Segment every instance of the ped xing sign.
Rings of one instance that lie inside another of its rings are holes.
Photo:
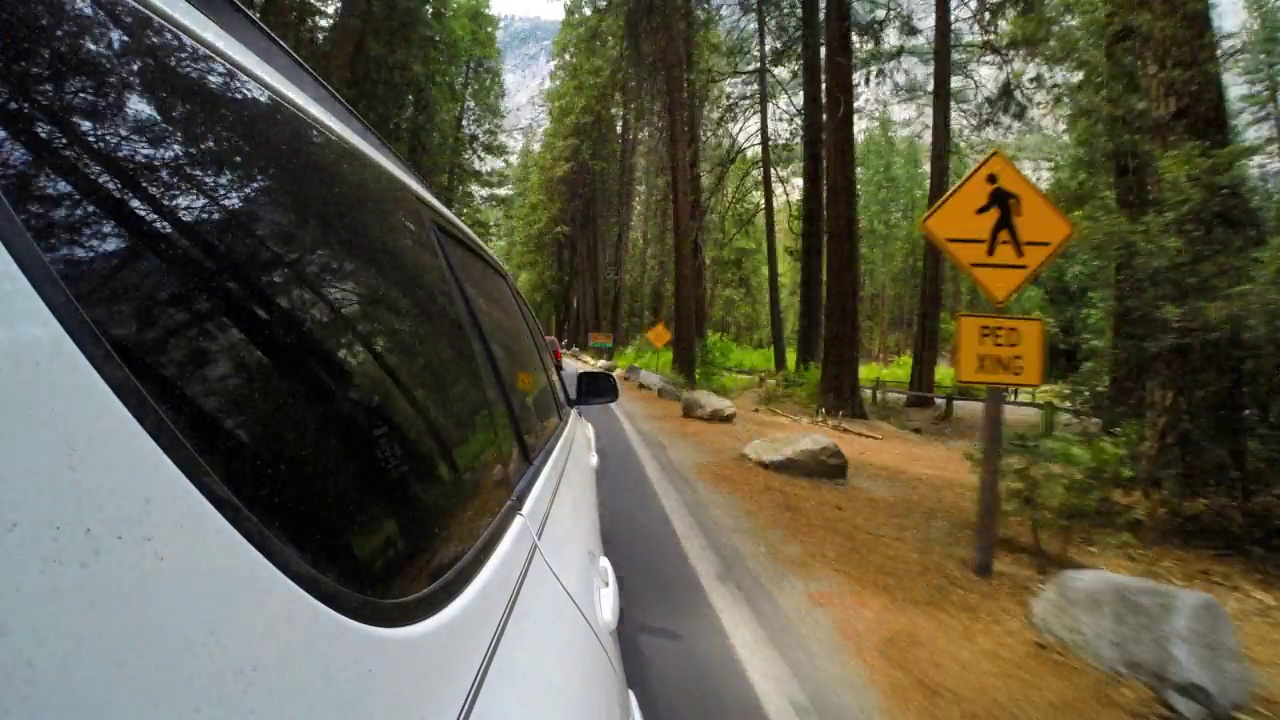
[[[672,338],[672,335],[663,322],[659,321],[656,325],[649,329],[646,333],[647,338],[656,348],[660,349],[666,346]]]
[[[996,306],[1002,306],[1032,282],[1038,273],[1051,263],[1071,239],[1074,229],[1070,220],[999,150],[994,150],[941,199],[921,221],[921,228],[928,239],[958,268],[970,276],[988,299]]]
[[[965,384],[1016,387],[1038,387],[1044,383],[1046,339],[1043,320],[1039,318],[983,314],[961,313],[956,315],[956,344],[953,362],[957,383]]]

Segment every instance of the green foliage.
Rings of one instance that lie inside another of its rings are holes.
[[[494,219],[485,204],[496,179],[490,167],[508,153],[500,135],[503,91],[501,61],[496,39],[498,25],[485,0],[345,0],[323,4],[308,0],[250,0],[245,5],[343,97],[409,164],[454,213],[483,233]]]
[[[1043,437],[1016,437],[1006,443],[1001,469],[1001,490],[1005,512],[1028,519],[1037,550],[1043,554],[1041,533],[1052,530],[1061,533],[1064,553],[1068,548],[1072,532],[1083,527],[1106,526],[1129,533],[1142,525],[1144,508],[1139,504],[1128,504],[1121,501],[1134,486],[1133,445],[1130,436],[1108,433],[1089,435],[1059,433]],[[975,450],[968,455],[980,472],[981,454]]]
[[[1247,19],[1241,35],[1236,68],[1243,81],[1244,91],[1240,97],[1245,127],[1273,162],[1280,161],[1280,3],[1276,0],[1244,0]]]

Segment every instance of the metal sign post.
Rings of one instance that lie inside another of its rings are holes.
[[[1075,231],[1071,222],[1000,150],[994,150],[953,187],[921,220],[921,231],[954,264],[967,274],[997,309],[994,315],[957,314],[955,366],[957,383],[986,385],[981,437],[983,450],[979,482],[974,571],[983,578],[993,575],[995,547],[998,539],[1000,499],[999,475],[1003,446],[1004,391],[1006,387],[1036,387],[1044,382],[1045,348],[1043,321],[1037,318],[1017,318],[1005,315],[1003,306],[1034,280],[1067,244]]]
[[[988,578],[993,574],[995,548],[999,532],[999,510],[1000,502],[999,475],[1003,445],[1004,386],[987,384],[981,430],[983,452],[979,482],[974,571],[979,577]]]

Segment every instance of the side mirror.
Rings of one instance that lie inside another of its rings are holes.
[[[576,384],[575,406],[602,405],[614,403],[620,396],[616,379],[610,372],[583,370],[578,372]]]

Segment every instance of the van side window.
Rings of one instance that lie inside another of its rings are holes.
[[[245,507],[260,526],[241,532],[267,531],[307,564],[351,592],[379,600],[398,600],[419,594],[455,566],[500,515],[527,463],[495,380],[417,199],[374,162],[324,131],[189,39],[125,1],[31,0],[0,4],[0,68],[0,191],[62,283],[137,384],[207,470],[187,473]]]
[[[451,263],[474,308],[480,324],[496,357],[500,380],[512,398],[517,417],[517,424],[529,445],[531,454],[536,454],[548,441],[562,422],[559,404],[556,397],[558,383],[553,383],[547,364],[543,361],[545,342],[533,336],[516,301],[516,297],[504,277],[491,265],[450,236],[442,233],[442,242]]]

